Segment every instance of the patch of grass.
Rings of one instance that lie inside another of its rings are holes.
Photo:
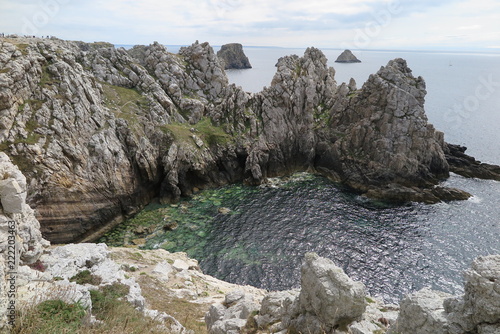
[[[75,282],[82,285],[85,284],[97,285],[101,284],[102,280],[101,277],[94,275],[91,274],[89,270],[84,270],[69,279],[70,282]]]
[[[28,54],[28,50],[29,44],[19,43],[21,44],[17,44],[17,48],[20,50],[23,55],[27,55]]]
[[[46,101],[46,100],[29,99],[24,101],[30,105],[30,106],[33,111],[35,111],[41,109],[43,105]]]
[[[68,304],[60,300],[47,300],[26,311],[19,314],[15,325],[11,333],[19,334],[38,333],[42,334],[65,333],[70,333],[75,331],[82,327],[83,321],[87,311],[79,304]]]
[[[136,90],[112,85],[105,83],[101,83],[103,88],[104,96],[104,100],[107,107],[114,112],[117,117],[125,120],[132,126],[136,126],[140,124],[138,114],[144,109],[148,107],[148,100]]]
[[[3,68],[1,69],[0,70],[0,74],[3,73],[9,73],[11,69],[9,68]]]
[[[209,118],[203,118],[201,121],[193,125],[186,123],[176,123],[162,126],[161,130],[166,133],[170,133],[176,140],[186,142],[193,142],[193,133],[210,146],[218,144],[223,145],[229,143],[233,138],[220,127],[214,126]],[[194,132],[190,131],[194,128]]]
[[[61,82],[60,80],[55,78],[52,73],[48,70],[48,65],[44,65],[43,67],[42,65],[42,71],[41,75],[40,86],[45,87],[51,86],[53,85]]]
[[[365,297],[365,300],[369,303],[375,303],[375,302],[372,298],[368,297]]]
[[[118,299],[126,296],[129,292],[129,286],[119,283],[115,283],[113,284],[102,287],[98,290],[92,290],[90,291],[93,308],[95,315],[97,319],[102,320],[106,319],[113,310],[122,303]]]

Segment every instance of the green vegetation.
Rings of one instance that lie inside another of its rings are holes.
[[[228,143],[232,140],[230,135],[225,132],[221,127],[214,126],[209,118],[203,118],[201,121],[193,125],[186,123],[176,123],[162,126],[161,129],[164,133],[170,133],[176,140],[186,142],[193,142],[192,138],[193,134],[197,135],[201,139],[210,146],[218,144],[224,145]],[[194,132],[190,130],[194,128]]]
[[[19,43],[21,44],[17,44],[18,49],[20,50],[23,55],[27,55],[28,54],[28,50],[29,44]]]
[[[42,71],[40,83],[39,82],[40,86],[45,87],[51,86],[53,85],[62,82],[58,79],[54,78],[53,74],[48,70],[48,65],[44,65],[43,67],[42,65]]]
[[[6,73],[10,72],[11,69],[9,68],[4,68],[0,69],[0,75],[2,73]]]
[[[115,113],[116,117],[126,120],[132,128],[136,128],[140,124],[138,116],[144,108],[148,107],[148,103],[147,98],[138,91],[134,89],[127,88],[116,86],[101,82],[103,88],[105,100],[104,101],[106,106]]]
[[[70,282],[75,282],[82,285],[84,284],[99,285],[102,281],[102,280],[99,276],[93,275],[91,274],[89,270],[84,270],[69,279]]]
[[[68,304],[60,300],[47,300],[35,306],[27,312],[18,314],[16,324],[12,332],[18,334],[38,333],[42,334],[67,333],[75,331],[82,327],[83,320],[87,312],[80,304]]]

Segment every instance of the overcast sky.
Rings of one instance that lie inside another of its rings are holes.
[[[325,0],[167,0],[0,0],[0,32],[36,35],[53,35],[68,40],[107,41],[117,44],[149,44],[155,41],[170,45],[188,45],[196,40],[209,42],[214,46],[236,41],[247,46],[305,47],[367,49],[441,49],[468,50],[487,49],[500,52],[500,1],[496,0]]]

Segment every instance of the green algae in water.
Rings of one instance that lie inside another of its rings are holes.
[[[146,238],[146,243],[140,248],[145,249],[153,249],[162,248],[170,252],[185,252],[191,257],[201,259],[207,256],[204,252],[205,247],[213,235],[212,231],[216,226],[215,218],[220,215],[219,208],[229,209],[226,214],[233,215],[238,214],[238,208],[241,203],[245,203],[250,195],[261,192],[262,188],[237,184],[218,188],[202,191],[191,198],[174,205],[166,204],[152,203],[139,213],[102,237],[97,242],[103,242],[111,246],[125,246],[133,244],[132,240]],[[249,245],[232,244],[232,245],[217,252],[227,258],[240,261],[246,264],[259,264],[260,252],[255,246]],[[272,178],[267,186],[273,188],[288,188],[299,187],[311,182],[317,183],[318,188],[323,182],[317,182],[319,177],[306,173],[298,173],[289,177],[279,178]],[[165,226],[176,226],[175,230],[170,230]]]

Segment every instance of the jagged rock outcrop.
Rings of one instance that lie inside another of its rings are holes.
[[[238,43],[230,43],[221,46],[221,49],[217,52],[217,56],[219,59],[223,68],[226,69],[247,69],[252,68],[248,58],[244,53],[242,45]]]
[[[356,57],[350,50],[344,50],[338,57],[335,61],[335,62],[340,63],[359,63],[362,62],[358,59]]]
[[[446,144],[444,150],[447,161],[450,167],[450,171],[466,177],[472,177],[484,179],[490,179],[500,181],[500,166],[482,163],[474,158],[465,154],[467,148],[459,145]]]
[[[369,334],[378,333],[401,334],[495,334],[500,332],[500,255],[492,255],[477,258],[465,273],[465,292],[463,296],[453,296],[446,293],[425,288],[404,298],[400,305],[385,305],[366,295],[363,284],[352,280],[330,261],[311,253],[306,255],[302,268],[301,290],[270,292],[261,300],[259,312],[247,312],[257,309],[251,296],[241,293],[233,293],[227,297],[231,303],[213,305],[206,316],[207,327],[210,333],[330,333]],[[245,300],[252,300],[252,307],[245,307]],[[246,310],[242,316],[241,310]]]
[[[428,124],[424,111],[425,84],[422,78],[414,78],[405,61],[398,59],[390,62],[358,89],[354,81],[337,86],[333,68],[328,67],[326,58],[320,50],[308,47],[303,57],[289,56],[280,59],[271,85],[258,94],[250,94],[229,83],[216,55],[208,43],[195,43],[176,54],[169,53],[163,45],[137,46],[127,51],[102,43],[89,44],[51,39],[1,39],[0,46],[0,148],[13,159],[27,177],[31,191],[26,200],[36,209],[44,237],[56,243],[94,240],[105,231],[135,213],[157,196],[164,202],[174,202],[198,189],[240,181],[256,184],[264,183],[266,178],[301,171],[321,173],[367,196],[384,199],[432,202],[469,198],[467,192],[436,186],[456,165],[442,134]],[[490,167],[473,163],[469,175],[492,176]]]
[[[300,332],[320,333],[327,332],[331,332],[336,329],[346,328],[349,323],[360,320],[367,307],[367,294],[365,286],[360,282],[356,282],[352,280],[338,267],[330,259],[320,258],[316,253],[309,253],[305,255],[301,270],[301,290],[298,299],[298,309],[296,315],[292,315],[289,326]]]
[[[500,255],[491,255],[477,258],[472,264],[471,268],[465,272],[465,292],[463,296],[454,297],[445,293],[433,291],[427,288],[417,292],[405,298],[400,305],[401,309],[396,323],[387,333],[423,333],[446,334],[483,333],[500,333]]]

